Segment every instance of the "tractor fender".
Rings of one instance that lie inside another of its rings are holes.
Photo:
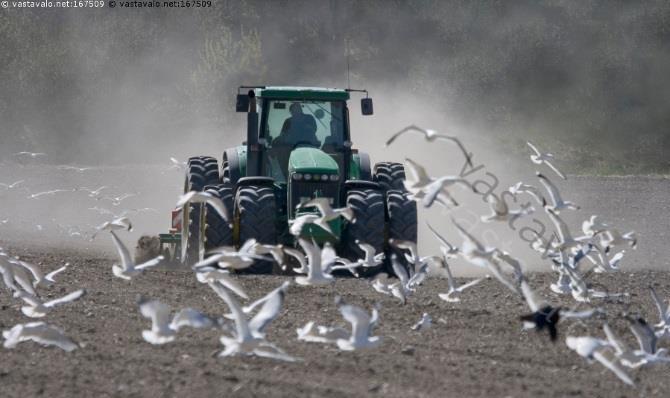
[[[370,158],[368,154],[364,152],[353,153],[351,160],[351,165],[349,174],[349,178],[359,180],[372,181],[371,165]]]
[[[246,149],[243,145],[239,147],[230,148],[224,151],[222,166],[228,169],[228,177],[233,185],[237,184],[238,180],[246,175]],[[225,169],[222,174],[226,174]]]
[[[274,183],[274,179],[270,177],[260,176],[253,176],[249,177],[244,177],[240,178],[237,182],[237,188],[251,185],[262,186],[266,186],[273,187]]]
[[[381,186],[377,183],[372,181],[358,180],[347,180],[344,184],[347,189],[347,190],[356,189],[354,188],[365,189],[374,189],[381,190]]]

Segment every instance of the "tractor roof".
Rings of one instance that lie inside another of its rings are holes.
[[[256,96],[264,98],[270,98],[296,100],[323,100],[327,101],[332,100],[348,100],[350,97],[349,92],[343,89],[324,88],[314,87],[302,87],[280,86],[269,86],[261,88],[256,88],[255,91]]]

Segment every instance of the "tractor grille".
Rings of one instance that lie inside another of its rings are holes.
[[[311,199],[315,197],[325,197],[332,198],[331,206],[336,207],[340,207],[339,198],[339,187],[340,185],[338,181],[330,182],[319,182],[297,181],[292,181],[291,184],[290,200],[292,212],[290,213],[293,214],[295,208],[301,201],[307,198]]]

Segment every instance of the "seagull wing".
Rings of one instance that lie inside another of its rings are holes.
[[[311,207],[316,207],[322,216],[330,215],[334,211],[330,205],[329,199],[324,197],[317,197],[297,206],[300,208]]]
[[[630,377],[628,376],[615,359],[611,359],[606,357],[601,351],[597,351],[593,353],[593,358],[615,374],[620,380],[629,385],[634,386],[634,383]]]
[[[537,156],[541,156],[542,155],[541,153],[532,143],[528,142],[527,141],[527,145],[534,151]]]
[[[551,209],[545,208],[547,213],[554,224],[556,228],[562,243],[572,240],[572,236],[566,223]]]
[[[425,136],[427,136],[427,132],[423,129],[422,129],[415,125],[409,125],[397,132],[392,135],[386,142],[384,146],[387,147],[393,143],[397,138],[407,132],[411,131],[415,131],[421,133]]]
[[[129,252],[127,248],[114,232],[115,231],[110,231],[112,237],[115,244],[122,263],[122,267],[126,270],[134,268],[134,264]]]
[[[555,172],[558,176],[564,180],[566,180],[567,179],[565,175],[561,172],[550,162],[546,160],[545,159],[543,163],[546,165]]]
[[[50,282],[54,283],[56,282],[54,278],[56,275],[66,270],[69,267],[66,265],[64,266],[59,268],[45,275],[44,279]]]
[[[300,269],[303,270],[307,267],[306,258],[304,254],[298,250],[291,248],[286,247],[288,248],[284,248],[284,252],[297,260],[301,267]]]
[[[229,274],[218,270],[205,273],[204,279],[209,282],[218,282],[224,287],[230,290],[239,296],[245,299],[249,299],[246,293],[240,285]]]
[[[249,325],[247,320],[239,304],[235,298],[229,294],[225,288],[219,284],[210,282],[209,285],[226,303],[229,307],[232,313],[236,325],[237,337],[238,340],[244,340],[250,336]]]
[[[471,167],[472,167],[472,159],[471,161],[472,154],[468,153],[466,149],[462,143],[457,137],[444,135],[435,135],[435,139],[446,140],[454,142],[459,148],[465,157],[466,159],[467,164]]]
[[[656,350],[657,337],[653,329],[648,325],[644,319],[640,318],[636,319],[628,318],[630,324],[630,328],[633,333],[638,341],[641,350],[649,354],[654,354]]]
[[[30,327],[24,328],[26,335],[20,339],[29,339],[44,345],[54,345],[66,351],[70,352],[77,348],[77,346],[72,340],[65,336],[62,330],[44,323],[42,323],[36,327]],[[24,326],[30,325],[29,323]]]
[[[540,173],[536,173],[537,177],[538,177],[550,196],[554,206],[556,206],[561,203],[563,203],[563,201],[557,187],[546,177]]]
[[[414,178],[412,182],[416,183],[420,185],[424,185],[430,182],[431,180],[426,171],[425,168],[409,158],[405,158],[405,162],[408,170]]]
[[[452,222],[457,228],[461,236],[464,240],[462,247],[463,252],[469,251],[473,249],[478,251],[485,252],[486,250],[484,246],[470,234],[452,218]]]
[[[668,317],[668,306],[662,301],[653,287],[649,285],[649,289],[658,312],[659,312],[660,323],[667,323]]]
[[[173,318],[170,324],[170,328],[176,331],[183,327],[202,328],[209,328],[215,325],[215,322],[209,317],[194,309],[190,308],[184,308],[177,313]]]
[[[48,308],[52,308],[58,305],[64,304],[69,302],[74,301],[80,298],[86,294],[86,289],[81,289],[76,291],[75,291],[64,296],[60,298],[49,301],[44,303],[44,306]]]
[[[427,222],[426,221],[426,225],[427,225],[429,229],[435,237],[435,238],[439,240],[441,244],[451,252],[456,248],[451,244],[441,235]]]
[[[405,288],[409,282],[409,276],[405,268],[398,261],[396,255],[392,256],[392,267],[393,271],[400,281],[404,291]]]
[[[627,347],[618,337],[613,331],[607,323],[603,324],[603,329],[609,343],[616,351],[617,355],[621,355],[623,353],[628,351]]]
[[[351,336],[357,341],[366,340],[369,336],[370,323],[371,319],[369,315],[361,308],[353,305],[343,304],[338,307],[344,319],[352,325],[352,332]]]
[[[289,285],[289,281],[285,281],[281,286],[270,293],[265,300],[263,305],[259,311],[249,322],[249,327],[253,334],[263,336],[267,327],[279,314],[281,310],[287,289]]]
[[[24,261],[18,260],[18,264],[28,270],[32,274],[35,281],[35,284],[41,281],[44,277],[42,272],[39,268],[39,267],[33,264]]]
[[[171,310],[169,306],[157,300],[148,300],[139,302],[140,312],[144,317],[151,319],[152,323],[152,330],[157,331],[166,330],[171,321],[170,316]]]
[[[537,312],[548,304],[538,297],[535,292],[531,289],[526,280],[521,280],[521,289],[524,298],[529,307],[532,312]]]
[[[472,287],[478,284],[485,279],[483,278],[478,278],[459,286],[456,290],[456,291],[461,292],[468,288]]]
[[[164,260],[164,256],[160,255],[146,262],[136,266],[135,267],[136,270],[142,270],[158,265]]]

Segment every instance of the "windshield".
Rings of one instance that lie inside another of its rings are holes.
[[[286,182],[289,156],[293,148],[303,146],[319,148],[333,156],[340,165],[342,156],[341,151],[344,146],[344,137],[345,103],[341,101],[285,100],[270,100],[264,103],[265,107],[262,111],[262,123],[263,129],[261,137],[266,139],[266,149],[263,161],[264,175],[271,176],[278,182]]]
[[[269,146],[290,146],[303,145],[326,149],[324,146],[341,147],[344,140],[344,103],[340,101],[298,101],[272,100],[267,103],[267,108],[264,117],[266,118],[265,129],[263,136],[267,139]]]

